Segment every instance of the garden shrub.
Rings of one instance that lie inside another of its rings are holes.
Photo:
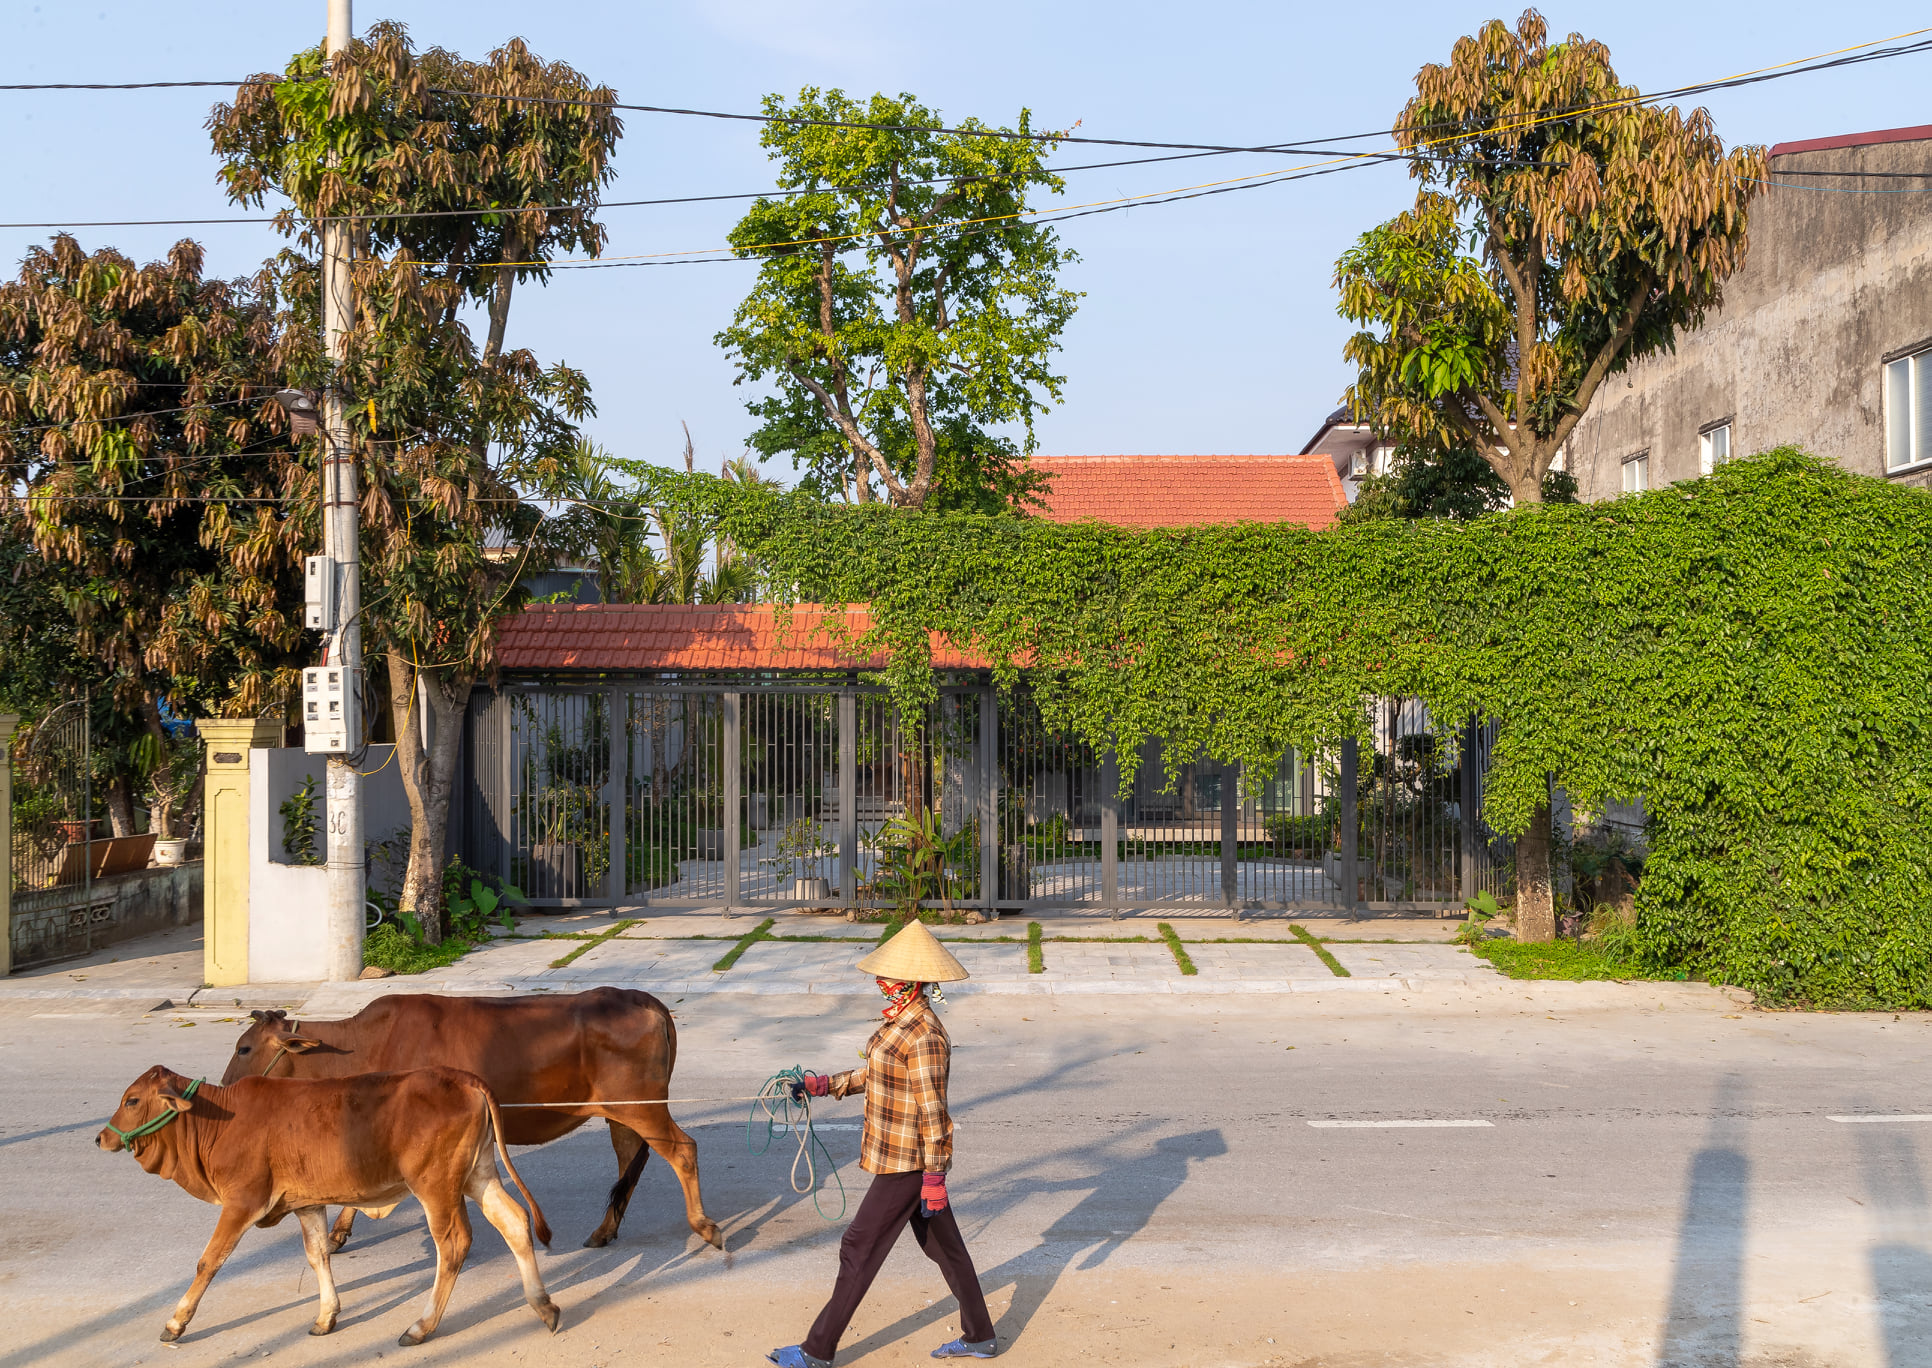
[[[1444,740],[1475,716],[1500,726],[1484,797],[1491,824],[1519,832],[1554,778],[1582,809],[1642,797],[1650,825],[1628,952],[1648,965],[1742,985],[1773,1001],[1918,1009],[1932,998],[1932,494],[1847,472],[1790,447],[1721,465],[1712,476],[1602,503],[1528,506],[1471,520],[1379,520],[1315,531],[1291,524],[1133,530],[1099,524],[825,504],[801,493],[665,473],[660,495],[710,522],[762,565],[780,596],[870,606],[872,627],[853,647],[891,655],[883,676],[908,705],[934,697],[936,638],[987,658],[1001,687],[1028,680],[1046,722],[1116,751],[1125,792],[1145,739],[1164,738],[1170,765],[1201,754],[1269,774],[1288,745],[1308,751],[1348,734],[1367,739],[1371,699],[1420,697]]]

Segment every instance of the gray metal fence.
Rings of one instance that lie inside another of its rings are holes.
[[[9,863],[13,889],[24,892],[67,887],[85,889],[92,880],[94,838],[98,833],[97,801],[93,792],[90,711],[85,697],[57,706],[19,741],[13,756],[13,837]]]
[[[989,688],[945,688],[935,703],[909,718],[880,690],[804,683],[733,687],[668,681],[577,687],[515,684],[471,702],[462,844],[468,862],[517,884],[538,906],[893,906],[908,898],[958,908],[1452,910],[1479,887],[1503,893],[1513,853],[1480,819],[1480,785],[1495,731],[1475,726],[1444,740],[1414,700],[1379,701],[1368,747],[1351,740],[1312,754],[1289,753],[1263,781],[1243,786],[1238,770],[1198,756],[1170,765],[1158,742],[1143,748],[1130,790],[1122,795],[1118,759],[1047,726],[1027,694],[999,700]]]

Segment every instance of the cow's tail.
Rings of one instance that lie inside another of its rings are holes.
[[[481,1088],[487,1101],[494,1142],[497,1155],[519,1192],[531,1215],[534,1234],[547,1250],[551,1246],[552,1234],[540,1206],[525,1184],[514,1165],[503,1140],[503,1126],[496,1097],[486,1084]]]

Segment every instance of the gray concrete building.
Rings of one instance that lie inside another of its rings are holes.
[[[1723,459],[1786,444],[1798,445],[1856,472],[1932,488],[1932,130],[1932,125],[1780,144],[1771,149],[1771,184],[1752,205],[1747,263],[1725,286],[1725,303],[1697,331],[1680,335],[1675,351],[1646,359],[1606,382],[1569,442],[1570,466],[1587,501],[1695,477]]]

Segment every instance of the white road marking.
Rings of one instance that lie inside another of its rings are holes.
[[[1309,1127],[1320,1128],[1492,1128],[1494,1123],[1485,1119],[1398,1119],[1394,1120],[1307,1120]]]
[[[1827,1116],[1829,1121],[1848,1124],[1863,1123],[1924,1122],[1932,1121],[1932,1114],[1866,1114],[1862,1115],[1841,1115]]]

